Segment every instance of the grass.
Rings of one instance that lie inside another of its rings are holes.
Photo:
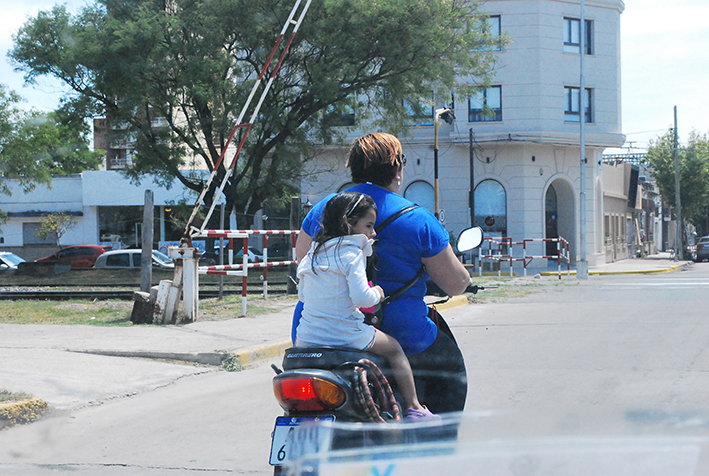
[[[90,268],[88,269],[75,269],[56,275],[36,276],[0,273],[0,287],[7,286],[33,286],[37,287],[48,286],[62,288],[74,288],[78,286],[86,288],[98,287],[133,288],[140,285],[141,281],[140,269],[121,269],[119,270]],[[160,280],[172,279],[174,275],[173,270],[158,270],[154,269],[152,273],[152,285],[158,285]],[[285,281],[287,270],[283,267],[269,270],[268,277],[270,282]],[[262,282],[260,278],[264,271],[255,269],[249,272],[249,286],[259,286]],[[200,284],[205,284],[213,286],[219,282],[219,277],[215,275],[200,275]],[[241,277],[224,277],[225,287],[241,287]]]
[[[0,310],[0,323],[9,324],[48,324],[81,325],[122,326],[133,325],[130,321],[130,315],[132,308],[132,302],[124,301],[103,301],[91,302],[75,300],[58,302],[54,301],[18,300],[16,301],[4,301]]]
[[[5,390],[0,390],[0,403],[9,403],[24,400],[31,398],[30,395],[24,393],[12,392]]]
[[[133,326],[130,317],[133,305],[133,301],[105,300],[92,302],[82,300],[60,301],[40,301],[18,300],[16,301],[3,301],[0,307],[0,323],[7,324],[50,324],[73,325],[122,326]],[[204,299],[200,300],[200,320],[215,320],[241,317],[241,296],[231,295],[220,301],[216,298]],[[256,297],[247,297],[247,315],[251,316],[275,312],[288,306],[294,305],[297,299],[295,296],[274,296],[266,300]]]

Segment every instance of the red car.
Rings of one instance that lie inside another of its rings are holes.
[[[93,267],[98,257],[106,251],[104,247],[96,245],[75,245],[66,247],[47,257],[37,259],[36,262],[44,263],[71,264],[71,268],[89,268]]]

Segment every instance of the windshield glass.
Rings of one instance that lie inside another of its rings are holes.
[[[14,254],[10,253],[2,256],[8,262],[14,265],[18,265],[23,262],[25,262],[25,260]]]
[[[172,259],[168,257],[168,256],[161,252],[156,250],[153,250],[153,257],[159,262],[163,264],[171,264],[173,263]]]

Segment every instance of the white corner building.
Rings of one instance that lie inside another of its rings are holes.
[[[625,138],[621,132],[620,18],[625,6],[621,0],[586,0],[584,15],[586,28],[581,29],[581,0],[498,0],[484,2],[483,7],[490,15],[491,25],[510,38],[511,42],[498,56],[493,83],[483,93],[471,98],[454,97],[453,107],[456,118],[452,125],[439,121],[438,134],[440,220],[455,235],[472,224],[483,227],[487,236],[509,237],[514,241],[562,236],[569,241],[572,264],[580,258],[580,188],[581,184],[580,119],[585,119],[586,258],[590,266],[605,262],[602,156],[604,149],[623,146]],[[433,111],[449,104],[435,104],[430,119],[425,120],[407,137],[401,137],[407,160],[402,191],[405,196],[434,212],[434,138]],[[312,180],[303,184],[303,200],[317,201],[330,192],[340,190],[349,185],[349,171],[344,168],[347,149],[328,150],[320,162],[321,172]],[[585,114],[580,109],[580,42],[582,31],[585,36]],[[527,246],[527,255],[546,255],[546,242]],[[547,267],[551,260],[534,259],[531,268]],[[470,184],[474,184],[474,218],[471,217]],[[522,250],[519,246],[512,254],[519,256]]]

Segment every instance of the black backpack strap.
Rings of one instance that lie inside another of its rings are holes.
[[[376,227],[374,232],[379,233],[387,226],[402,215],[411,211],[419,207],[419,206],[415,204],[410,206],[403,208],[390,216]]]
[[[425,272],[425,267],[421,265],[421,267],[413,279],[406,283],[401,287],[384,298],[377,306],[374,314],[367,313],[365,321],[366,323],[379,328],[383,321],[383,316],[382,309],[392,301],[402,295],[420,279]],[[401,216],[419,207],[418,205],[414,204],[398,211],[390,216],[376,227],[375,230],[378,233],[395,220]]]
[[[385,306],[402,295],[411,287],[422,277],[425,272],[425,266],[422,265],[415,276],[415,277],[401,287],[384,298],[380,303],[381,307]]]

